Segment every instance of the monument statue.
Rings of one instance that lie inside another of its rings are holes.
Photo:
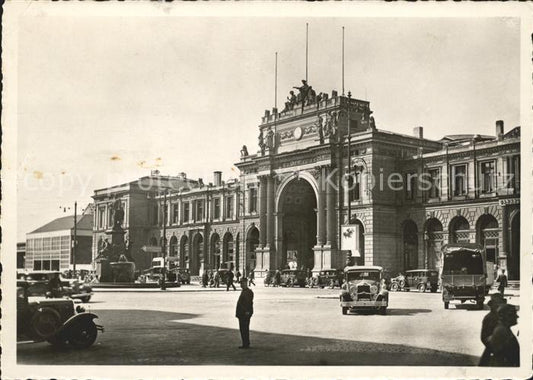
[[[113,209],[113,229],[121,229],[124,219],[124,210],[122,209],[122,205],[121,201],[118,199],[114,202]]]
[[[258,137],[258,144],[262,153],[264,153],[265,147],[263,132],[261,129],[259,136]]]
[[[243,145],[241,151],[241,157],[245,157],[249,155],[248,153],[247,146],[245,145]]]
[[[292,90],[289,92],[289,96],[287,98],[287,102],[285,102],[285,107],[284,111],[293,110],[296,103],[297,102],[297,98],[293,91]]]

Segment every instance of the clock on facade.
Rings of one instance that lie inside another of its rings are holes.
[[[294,136],[296,140],[297,140],[301,139],[303,135],[303,131],[301,127],[296,127],[298,128],[295,128],[294,132]]]

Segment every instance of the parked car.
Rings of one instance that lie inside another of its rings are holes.
[[[344,270],[344,284],[342,285],[340,297],[340,305],[342,309],[342,314],[345,315],[350,311],[367,310],[376,310],[385,316],[388,305],[389,294],[383,283],[383,271],[382,267],[376,266],[347,266]]]
[[[417,269],[415,270],[410,270],[406,271],[405,279],[407,287],[411,289],[416,289],[420,292],[425,292],[427,289],[434,293],[438,290],[439,275],[437,270],[425,269]]]
[[[68,297],[74,299],[79,299],[84,303],[89,302],[93,294],[91,286],[82,282],[77,279],[68,279],[61,277],[62,272],[56,271],[34,271],[26,274],[24,279],[18,280],[18,282],[22,281],[26,283],[28,296],[43,296],[51,298],[52,296],[61,297]],[[59,276],[61,286],[58,293],[53,295],[50,293],[49,282],[53,276]]]
[[[337,287],[341,287],[343,280],[344,275],[342,269],[331,269],[329,270],[324,270],[320,271],[317,278],[318,286],[321,288],[328,287],[332,288]]]
[[[406,287],[407,282],[405,277],[403,274],[399,274],[398,276],[391,278],[390,283],[389,290],[394,291],[409,291],[410,289],[407,285]]]
[[[173,268],[174,269],[169,270],[169,273],[172,273],[176,276],[175,281],[176,281],[182,284],[190,284],[191,280],[191,276],[189,271],[190,270],[177,267]]]
[[[306,283],[307,276],[305,271],[299,270],[290,269],[286,269],[281,271],[281,286],[292,287],[296,286],[305,287]]]
[[[35,342],[39,342],[46,341],[54,345],[63,345],[67,343],[76,348],[86,348],[91,346],[95,341],[99,330],[103,331],[103,327],[95,324],[94,319],[98,318],[95,314],[89,313],[79,305],[75,311],[73,301],[66,299],[43,299],[33,302],[29,302],[27,291],[30,285],[29,283],[19,282],[17,288],[17,341],[26,340],[30,339]]]

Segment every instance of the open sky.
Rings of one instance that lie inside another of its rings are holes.
[[[44,15],[20,18],[18,40],[18,225],[17,241],[25,241],[25,234],[57,217],[65,215],[60,207],[73,205],[75,199],[82,208],[91,201],[92,190],[133,180],[157,168],[166,176],[186,172],[188,176],[211,182],[213,170],[222,170],[224,179],[237,176],[232,164],[238,160],[240,147],[245,143],[251,153],[257,150],[257,127],[265,110],[274,107],[274,55],[278,52],[278,104],[280,109],[288,91],[305,77],[305,24],[309,22],[309,82],[317,92],[341,91],[341,27],[345,26],[345,87],[356,98],[369,100],[378,128],[411,135],[413,127],[423,126],[425,137],[438,140],[445,134],[465,133],[494,134],[495,120],[504,119],[506,131],[520,124],[520,22],[511,18],[430,18],[164,17],[85,17],[80,14],[76,17]]]

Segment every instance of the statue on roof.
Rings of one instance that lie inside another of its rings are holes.
[[[293,110],[295,105],[297,102],[297,98],[293,91],[292,90],[289,92],[289,96],[287,98],[287,102],[285,102],[285,107],[283,111]]]
[[[310,86],[308,85],[306,80],[302,80],[302,86],[298,87],[296,86],[292,87],[298,90],[299,90],[298,98],[298,102],[302,102],[302,108],[306,101],[307,101],[309,92]]]

